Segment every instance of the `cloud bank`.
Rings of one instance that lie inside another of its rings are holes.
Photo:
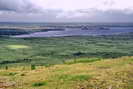
[[[133,22],[133,1],[131,0],[0,0],[0,21],[13,21],[38,22]]]

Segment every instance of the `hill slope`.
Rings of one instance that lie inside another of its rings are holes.
[[[49,66],[50,67],[38,66],[37,66],[35,70],[31,70],[29,65],[24,67],[24,66],[12,68],[5,68],[8,70],[2,69],[0,69],[0,88],[3,89],[28,89],[133,89],[133,57],[122,57],[124,58],[120,58],[109,60],[111,59],[104,60],[100,60],[93,62],[88,61],[86,60],[91,60],[86,58],[78,59],[77,58],[77,62],[70,63],[70,61],[65,64]],[[79,61],[78,60],[82,60],[83,61]]]

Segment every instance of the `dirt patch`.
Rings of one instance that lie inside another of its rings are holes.
[[[11,82],[8,81],[7,83],[4,79],[0,79],[0,89],[5,89],[13,87],[15,87],[15,82],[9,81]]]

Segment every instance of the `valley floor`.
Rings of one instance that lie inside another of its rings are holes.
[[[83,36],[71,37],[67,37],[41,38],[25,38],[21,39],[17,38],[8,38],[0,37],[0,65],[10,65],[14,66],[19,65],[27,65],[31,64],[40,65],[45,65],[61,64],[65,61],[69,59],[79,58],[83,57],[87,57],[92,58],[92,57],[103,58],[118,58],[124,56],[133,56],[133,33],[129,33],[127,34],[122,35],[102,36]]]

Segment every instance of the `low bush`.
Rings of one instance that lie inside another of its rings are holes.
[[[31,85],[34,87],[38,87],[46,85],[46,82],[36,82]]]

